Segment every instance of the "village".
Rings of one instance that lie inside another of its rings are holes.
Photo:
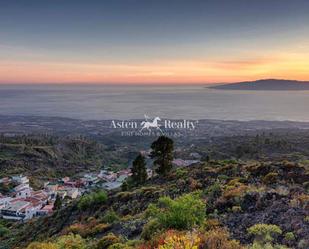
[[[61,205],[64,206],[93,189],[100,189],[111,190],[120,188],[127,178],[132,175],[130,167],[116,172],[104,169],[98,172],[87,172],[78,177],[73,178],[65,177],[44,182],[43,188],[35,191],[31,186],[29,178],[23,175],[16,175],[0,179],[0,185],[5,186],[14,186],[7,194],[3,195],[0,192],[0,218],[11,220],[26,221],[36,217],[50,215],[57,209],[56,202],[57,198],[61,200]],[[173,160],[173,165],[176,167],[187,167],[200,161],[198,160],[185,160],[178,158]],[[147,171],[148,178],[151,178],[155,174],[151,168],[152,163],[149,157],[149,151],[140,151],[148,160]]]
[[[34,190],[30,185],[28,176],[18,175],[0,179],[0,185],[5,186],[11,185],[15,186],[8,194],[4,195],[0,194],[0,218],[12,220],[20,220],[25,221],[33,218],[52,214],[56,208],[55,203],[56,199],[60,197],[62,205],[66,205],[86,192],[93,188],[102,188],[108,190],[114,189],[120,187],[127,177],[128,178],[131,174],[130,169],[126,169],[115,172],[102,170],[98,173],[85,173],[82,177],[73,180],[69,177],[65,177],[58,180],[48,181],[44,183],[44,187],[39,190]]]

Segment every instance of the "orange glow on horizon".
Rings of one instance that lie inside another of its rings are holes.
[[[73,63],[42,62],[30,61],[4,61],[0,62],[0,83],[59,83],[63,84],[76,83],[81,83],[98,84],[102,83],[119,84],[145,84],[149,83],[166,84],[194,84],[219,83],[261,79],[262,78],[273,78],[303,80],[309,80],[309,54],[303,53],[278,53],[267,58],[260,58],[237,60],[208,61],[198,60],[161,61],[141,64],[117,64],[99,63],[95,64]]]

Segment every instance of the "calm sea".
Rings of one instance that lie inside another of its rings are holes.
[[[0,115],[30,115],[55,116],[85,119],[136,119],[143,118],[145,113],[151,117],[157,116],[172,119],[211,119],[234,120],[284,120],[309,121],[309,91],[231,91],[208,89],[202,86],[121,86],[89,85],[85,86],[77,85],[0,85]]]

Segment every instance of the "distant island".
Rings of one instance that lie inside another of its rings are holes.
[[[241,82],[225,84],[221,84],[213,86],[208,87],[206,88],[225,90],[271,90],[275,91],[276,90],[280,91],[285,90],[309,90],[309,81],[284,80],[278,79],[261,79],[263,80],[249,81]]]

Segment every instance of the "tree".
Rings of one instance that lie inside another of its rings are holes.
[[[62,201],[60,196],[58,194],[56,197],[56,201],[55,199],[53,210],[59,210],[62,206]]]
[[[132,173],[132,179],[134,183],[139,184],[143,184],[147,179],[147,173],[146,166],[145,157],[140,154],[139,154],[133,162]]]
[[[172,168],[173,153],[174,145],[173,140],[165,136],[160,136],[157,140],[152,143],[151,147],[152,151],[151,154],[151,158],[155,159],[154,161],[154,165],[156,168],[156,172],[160,175],[166,175]]]
[[[122,185],[121,186],[121,190],[124,191],[128,191],[129,189],[129,185],[127,181],[124,181]]]

